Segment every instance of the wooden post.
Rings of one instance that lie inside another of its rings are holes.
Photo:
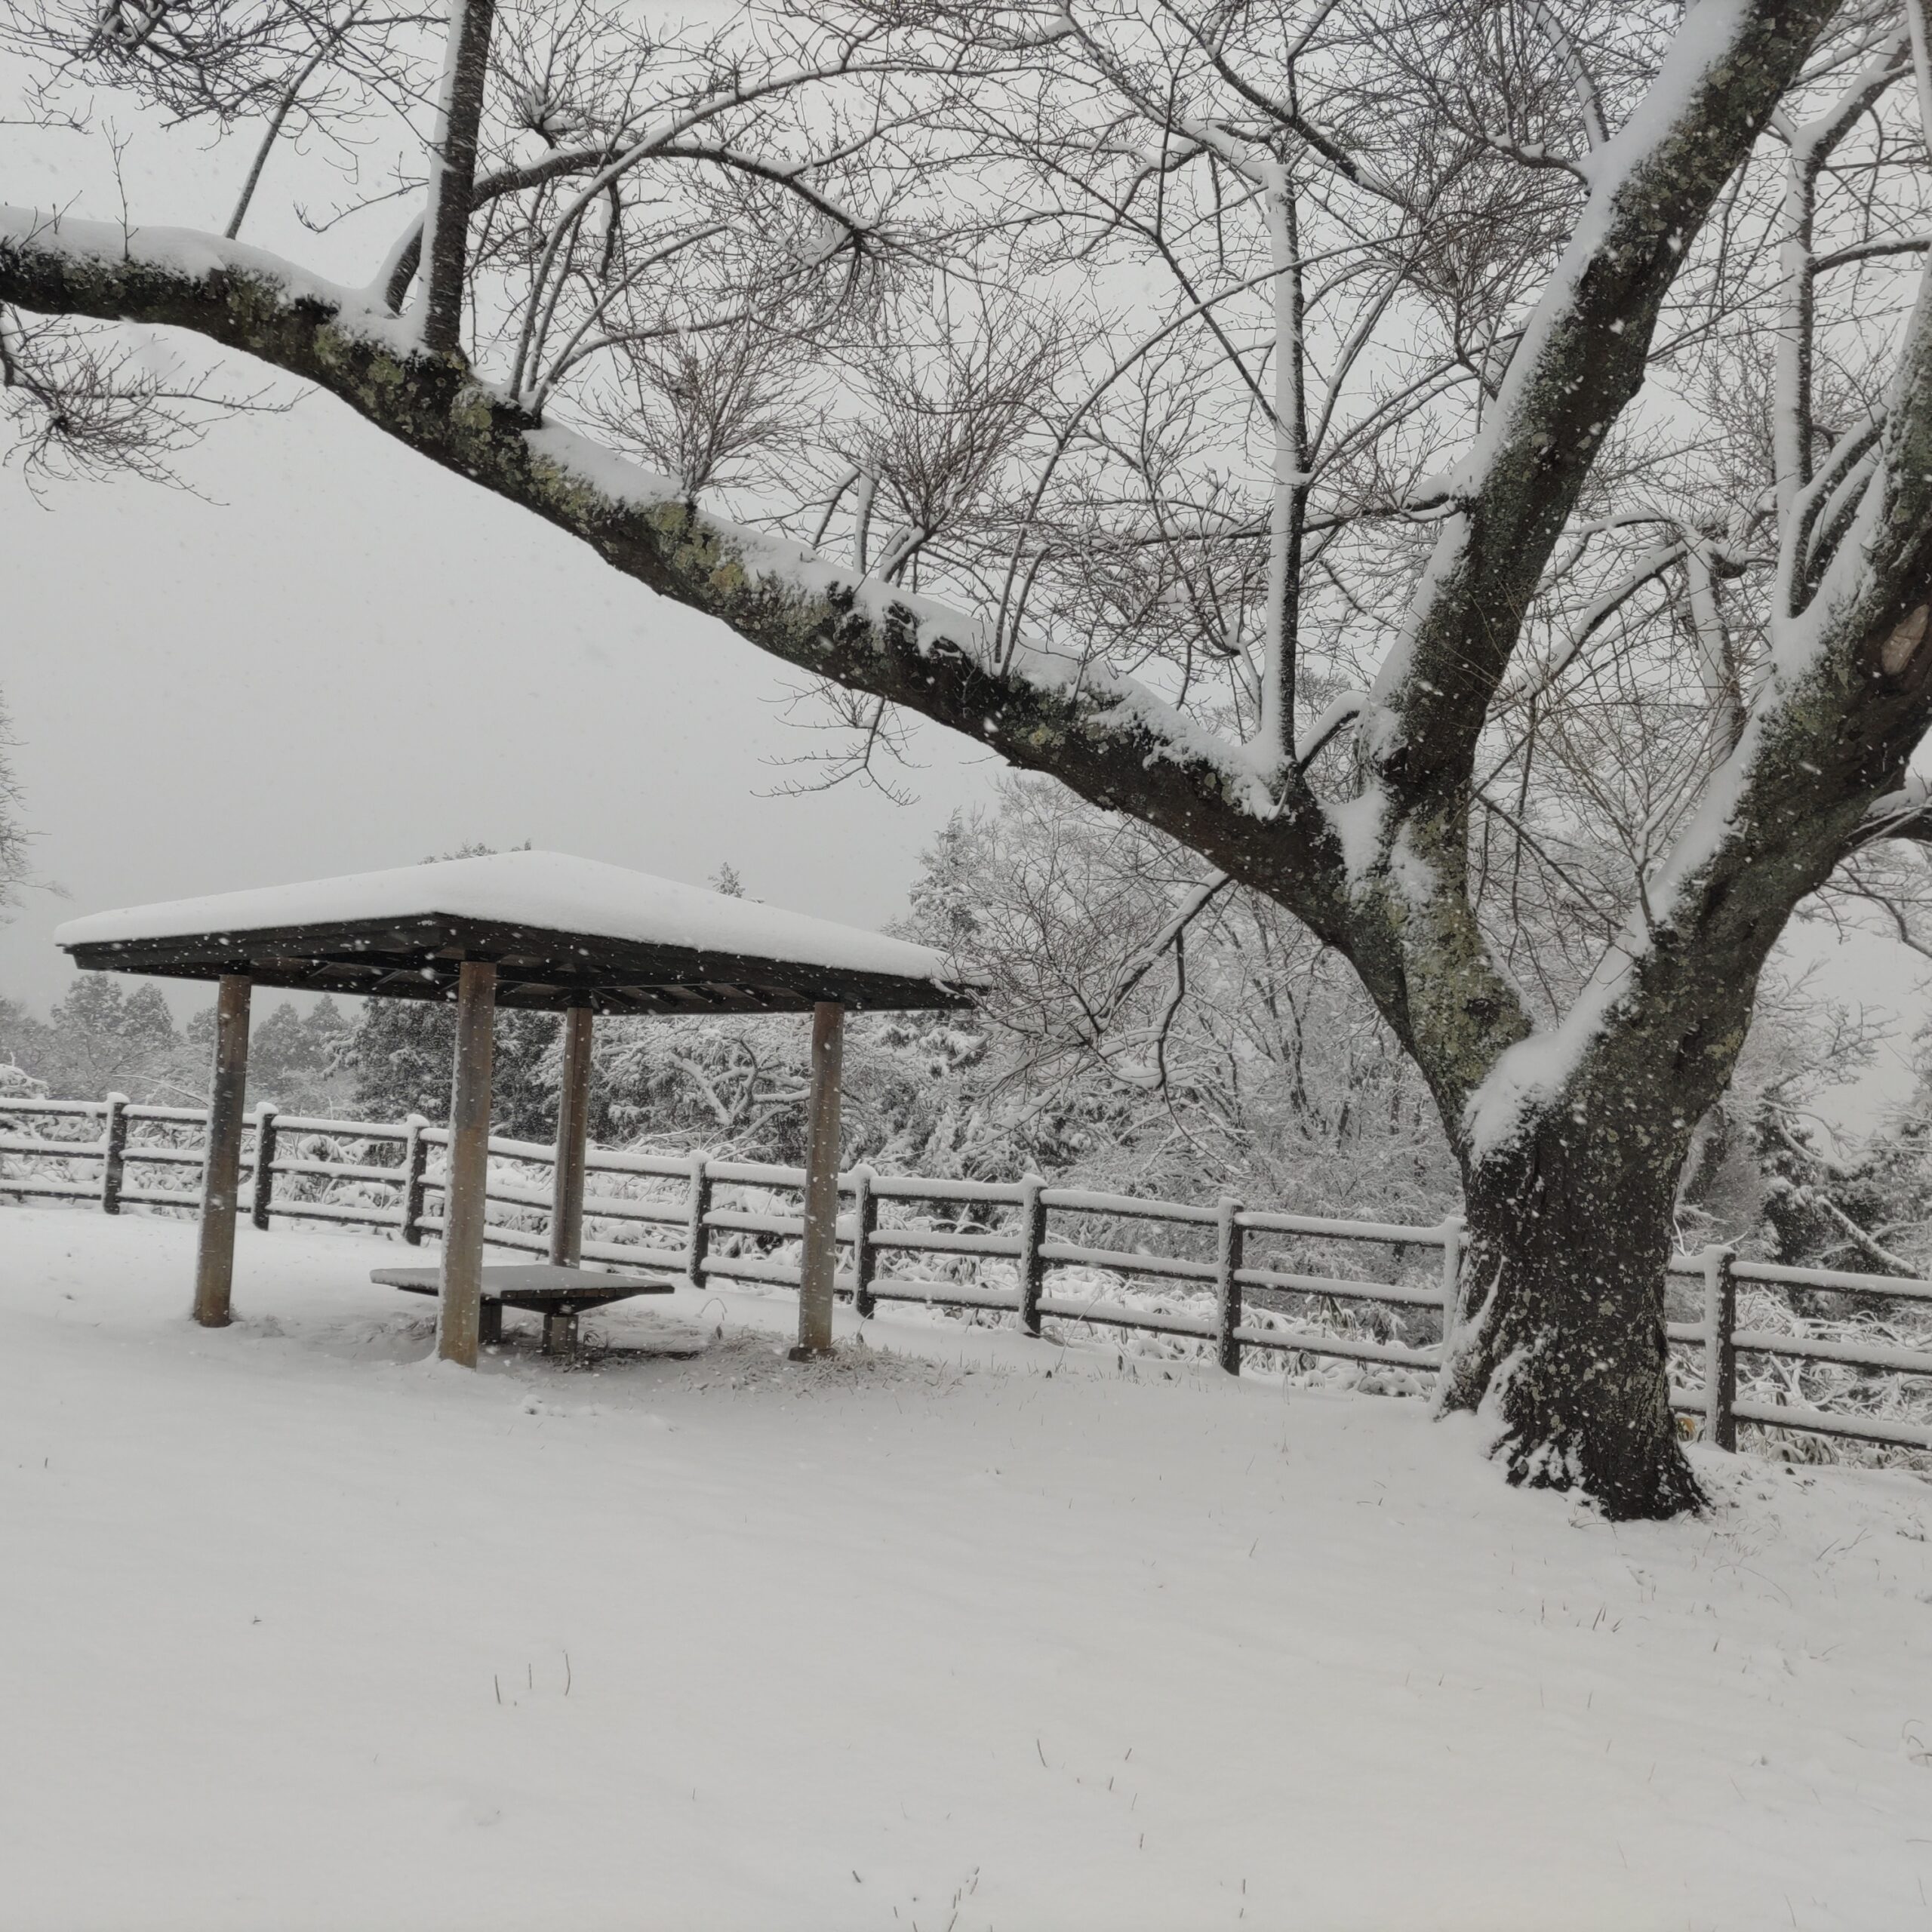
[[[878,1198],[872,1188],[873,1170],[867,1164],[855,1169],[854,1266],[855,1312],[860,1318],[871,1318],[877,1307],[872,1290],[878,1254],[872,1241],[878,1226]]]
[[[230,1321],[234,1250],[248,1040],[251,981],[245,975],[222,975],[219,983],[214,1065],[202,1199],[193,1313],[195,1321],[207,1327],[227,1325]]]
[[[129,1103],[126,1095],[112,1092],[106,1097],[106,1109],[103,1131],[100,1208],[104,1214],[118,1215],[125,1171],[125,1153],[129,1126],[126,1110]]]
[[[580,1266],[588,1125],[588,1108],[594,1016],[589,1007],[572,1007],[567,1011],[561,1054],[558,1115],[549,1232],[549,1259],[553,1266]]]
[[[692,1157],[687,1254],[688,1277],[694,1287],[702,1286],[709,1247],[710,1232],[706,1219],[711,1211],[714,1184],[709,1170],[707,1157],[701,1152]]]
[[[1445,1218],[1443,1226],[1443,1246],[1441,1285],[1441,1371],[1446,1375],[1459,1323],[1460,1266],[1464,1243],[1463,1218],[1454,1213]]]
[[[1241,1204],[1226,1197],[1219,1203],[1217,1261],[1217,1352],[1220,1366],[1229,1374],[1239,1376],[1241,1364],[1241,1347],[1237,1334],[1242,1319],[1243,1295],[1237,1272],[1242,1267],[1245,1232],[1240,1222]]]
[[[792,1355],[795,1360],[825,1352],[832,1346],[834,1288],[837,1246],[838,1177],[841,1135],[840,1100],[844,1008],[838,1004],[820,1001],[814,1008],[810,1097],[798,1339]]]
[[[423,1235],[420,1221],[423,1211],[429,1144],[423,1137],[423,1130],[429,1124],[425,1116],[413,1112],[407,1117],[400,1204],[400,1233],[405,1244],[420,1246]]]
[[[257,1106],[255,1120],[255,1147],[251,1219],[255,1228],[265,1231],[269,1228],[273,1183],[273,1168],[278,1135],[276,1123],[278,1109],[266,1100]]]
[[[1020,1218],[1020,1254],[1018,1265],[1020,1324],[1024,1333],[1036,1338],[1041,1333],[1039,1303],[1044,1288],[1044,1269],[1040,1251],[1044,1235],[1045,1210],[1043,1198],[1044,1181],[1038,1174],[1029,1174],[1023,1180]]]
[[[491,962],[465,960],[460,967],[454,1069],[445,1201],[438,1354],[442,1358],[474,1367],[478,1349],[493,1051],[493,1020],[496,968]]]
[[[1737,1291],[1733,1266],[1737,1256],[1734,1247],[1712,1243],[1703,1250],[1705,1284],[1706,1440],[1721,1449],[1734,1452],[1737,1444],[1734,1411],[1737,1372],[1736,1327]]]

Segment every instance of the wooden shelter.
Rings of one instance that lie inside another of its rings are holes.
[[[578,857],[524,851],[100,913],[63,924],[54,937],[80,968],[217,981],[217,1019],[194,1306],[195,1319],[211,1327],[229,1320],[251,995],[254,984],[374,996],[454,1000],[457,1015],[438,1337],[442,1357],[473,1366],[479,1340],[494,1010],[497,1004],[561,1011],[566,1016],[549,1257],[555,1268],[580,1263],[592,1027],[595,1015],[811,1012],[814,1022],[798,1349],[815,1353],[831,1343],[840,1128],[839,1084],[845,1011],[958,1008],[971,998],[941,954],[904,942]]]

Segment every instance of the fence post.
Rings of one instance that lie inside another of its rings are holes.
[[[256,1109],[254,1164],[253,1174],[251,1219],[255,1229],[266,1231],[269,1226],[273,1183],[273,1165],[278,1144],[277,1109],[272,1103],[263,1100]]]
[[[429,1124],[426,1118],[415,1112],[407,1116],[401,1187],[400,1233],[406,1244],[420,1246],[423,1235],[420,1223],[423,1208],[429,1144],[423,1137],[423,1130]]]
[[[706,1155],[701,1152],[692,1157],[688,1243],[688,1276],[694,1286],[702,1286],[708,1254],[710,1232],[706,1219],[711,1211],[714,1184]]]
[[[877,1229],[878,1202],[872,1188],[873,1171],[869,1164],[861,1164],[854,1170],[854,1266],[855,1312],[860,1319],[870,1318],[876,1310],[872,1288],[878,1255],[872,1239]]]
[[[1735,1248],[1726,1244],[1709,1244],[1703,1251],[1705,1283],[1706,1438],[1718,1447],[1730,1452],[1737,1449],[1737,1430],[1734,1409],[1737,1379]]]
[[[1225,1372],[1238,1377],[1241,1372],[1241,1352],[1238,1333],[1242,1318],[1243,1297],[1238,1272],[1242,1266],[1245,1233],[1239,1218],[1243,1208],[1235,1199],[1225,1197],[1220,1201],[1217,1259],[1217,1347],[1219,1364]]]
[[[1442,1226],[1441,1372],[1446,1374],[1460,1319],[1460,1275],[1464,1242],[1463,1217],[1453,1213],[1446,1217]]]
[[[129,1103],[127,1095],[115,1092],[106,1096],[106,1109],[103,1138],[103,1165],[100,1199],[101,1211],[109,1216],[119,1214],[125,1168],[125,1153],[129,1125],[126,1110]]]
[[[1023,1180],[1020,1216],[1020,1252],[1018,1265],[1020,1321],[1023,1331],[1035,1337],[1041,1334],[1039,1303],[1043,1292],[1044,1267],[1040,1253],[1044,1235],[1046,1211],[1043,1199],[1044,1181],[1037,1174],[1029,1174]]]

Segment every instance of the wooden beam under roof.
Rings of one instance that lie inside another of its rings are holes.
[[[440,915],[411,921],[346,921],[306,928],[78,944],[68,949],[82,967],[205,980],[245,973],[260,985],[364,992],[376,996],[445,998],[463,959],[487,960],[499,968],[501,999],[509,1005],[558,1011],[594,996],[611,1011],[642,1008],[666,1013],[802,1012],[829,1001],[854,1010],[924,1010],[967,1004],[967,989],[941,983],[803,962],[743,956]]]

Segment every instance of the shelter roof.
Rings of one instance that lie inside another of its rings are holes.
[[[81,967],[193,979],[243,974],[264,985],[392,997],[446,998],[466,958],[497,964],[498,1004],[545,1010],[586,1004],[601,1012],[676,1014],[800,1011],[821,1001],[884,1011],[955,1008],[968,1004],[972,989],[941,953],[906,942],[587,859],[521,851],[101,912],[63,924],[54,937]]]

